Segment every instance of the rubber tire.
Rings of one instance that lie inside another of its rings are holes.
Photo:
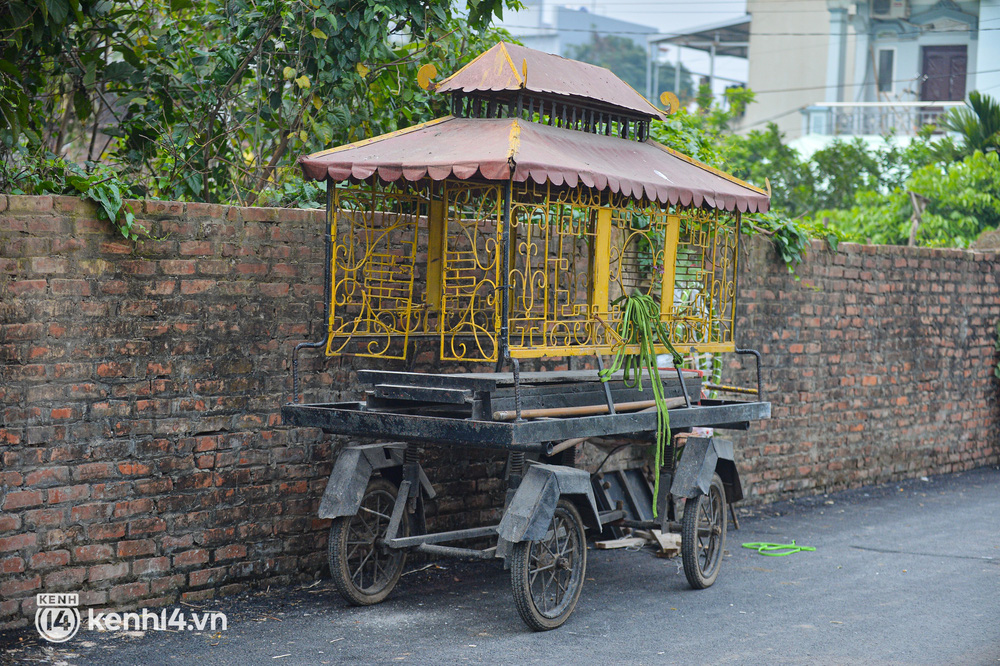
[[[531,595],[529,570],[531,549],[538,542],[526,541],[514,544],[511,556],[511,580],[515,605],[520,615],[529,628],[535,631],[548,631],[559,627],[565,623],[575,608],[581,593],[586,574],[587,545],[583,522],[577,509],[570,500],[560,499],[556,507],[550,529],[555,523],[557,516],[568,520],[569,527],[575,532],[581,566],[578,575],[572,576],[568,585],[574,585],[573,589],[567,591],[571,598],[560,613],[554,617],[548,617],[539,611]]]
[[[700,494],[694,498],[689,498],[685,504],[682,525],[682,537],[681,548],[684,572],[691,587],[695,589],[705,589],[714,584],[721,568],[722,558],[725,547],[727,524],[727,517],[724,486],[718,474],[714,474],[709,490],[709,495]],[[703,504],[710,501],[710,496],[714,496],[721,521],[721,536],[717,544],[713,563],[709,571],[702,570],[701,559],[698,549],[698,520]]]
[[[353,605],[362,606],[375,604],[381,602],[391,593],[401,576],[406,560],[406,551],[394,551],[388,554],[387,578],[382,586],[372,592],[368,592],[356,586],[350,574],[349,567],[347,542],[351,523],[358,515],[335,518],[331,525],[328,544],[328,558],[331,575],[338,591],[344,599]],[[362,501],[362,507],[373,493],[385,492],[395,500],[398,494],[397,486],[383,477],[373,477],[368,483]],[[400,526],[400,536],[409,536],[409,522],[405,516]],[[384,525],[379,524],[378,536],[383,536],[388,525],[387,520]]]

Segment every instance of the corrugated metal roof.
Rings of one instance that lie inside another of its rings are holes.
[[[571,187],[582,185],[600,191],[608,190],[638,199],[650,199],[665,204],[715,208],[730,211],[753,212],[769,210],[768,194],[735,178],[649,140],[640,142],[549,126],[517,119],[458,118],[449,116],[403,130],[299,158],[305,177],[315,180],[365,180],[375,175],[386,181],[431,179],[440,181],[447,178],[528,181]]]
[[[525,90],[529,92],[549,94],[573,98],[577,101],[593,100],[605,106],[610,106],[647,117],[664,118],[663,114],[630,86],[607,69],[590,64],[564,58],[518,45],[500,42],[454,74],[435,86],[436,92],[492,92]]]

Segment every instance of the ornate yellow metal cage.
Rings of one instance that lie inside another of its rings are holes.
[[[386,184],[375,181],[352,186],[331,187],[328,211],[333,243],[327,353],[406,359],[413,339],[436,339],[440,360],[493,363],[502,357],[505,338],[512,358],[608,354],[617,349],[621,297],[637,289],[655,298],[673,345],[682,351],[717,352],[733,351],[740,213],[661,204],[585,187],[556,187],[549,183],[497,183],[426,179],[412,183]],[[510,224],[503,224],[508,209]]]
[[[768,209],[768,193],[650,140],[650,122],[666,116],[609,71],[502,42],[433,88],[451,96],[451,115],[378,137],[299,158],[305,177],[327,182],[331,259],[327,353],[403,359],[412,353],[414,339],[436,340],[440,360],[483,362],[546,356],[600,355],[618,352],[623,298],[638,290],[654,299],[673,346],[684,352],[734,351],[740,214]]]

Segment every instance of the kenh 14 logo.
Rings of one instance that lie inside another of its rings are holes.
[[[50,642],[59,643],[65,642],[73,638],[79,630],[81,623],[81,619],[77,607],[79,603],[79,594],[73,593],[42,593],[36,595],[37,610],[35,616],[35,625],[38,632],[43,638]]]

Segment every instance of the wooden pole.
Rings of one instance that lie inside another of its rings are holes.
[[[600,415],[609,413],[608,404],[598,404],[572,407],[542,408],[521,410],[521,419]],[[647,400],[621,403],[614,404],[615,412],[625,412],[636,411],[656,406],[656,400]],[[512,421],[516,419],[516,411],[494,411],[493,416],[493,421]],[[685,400],[682,396],[665,400],[667,408],[677,407],[685,404]]]

